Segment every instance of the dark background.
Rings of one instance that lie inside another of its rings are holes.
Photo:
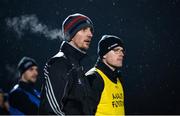
[[[35,15],[41,23],[46,25],[50,29],[60,29],[63,20],[70,14],[78,12],[86,15],[91,18],[94,24],[95,32],[90,48],[88,52],[89,56],[84,61],[86,70],[92,67],[96,61],[97,56],[96,53],[97,44],[103,34],[113,34],[119,36],[124,40],[126,48],[126,55],[123,68],[122,69],[124,81],[124,86],[126,94],[126,101],[125,105],[127,114],[180,114],[180,102],[179,98],[180,94],[179,91],[180,89],[179,84],[180,80],[178,71],[180,71],[180,57],[179,53],[180,47],[180,0],[40,0],[1,0],[0,3],[0,88],[7,92],[11,89],[17,80],[16,67],[20,59],[24,56],[29,56],[33,58],[38,62],[40,69],[40,77],[44,76],[42,70],[44,65],[48,58],[49,58],[58,52],[60,43],[60,39],[49,39],[42,34],[34,33],[27,31],[21,36],[18,36],[16,32],[12,28],[8,28],[6,21],[8,18],[19,17],[25,15]],[[37,87],[40,87],[40,81],[38,81]]]

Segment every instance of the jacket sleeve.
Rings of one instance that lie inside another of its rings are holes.
[[[97,108],[98,105],[100,101],[102,92],[104,88],[104,82],[103,80],[98,73],[94,72],[93,74],[89,75],[86,76],[87,80],[88,79],[91,89],[91,94],[89,96],[89,100],[91,107],[91,115],[95,115]]]
[[[67,74],[68,70],[69,70],[67,65],[62,58],[59,58],[58,60],[52,63],[47,64],[44,69],[45,81],[44,85],[44,89],[42,93],[40,107],[40,114],[49,114],[64,115],[63,110],[62,112],[63,106],[63,102],[62,102],[64,97],[67,92],[67,88],[69,80],[68,81]]]

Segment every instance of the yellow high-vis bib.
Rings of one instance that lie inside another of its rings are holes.
[[[97,107],[96,114],[96,115],[100,116],[98,115],[125,115],[124,102],[124,94],[122,85],[119,79],[117,79],[117,83],[113,83],[102,71],[96,68],[96,70],[100,75],[104,81],[104,87],[103,92],[102,92],[100,101]]]

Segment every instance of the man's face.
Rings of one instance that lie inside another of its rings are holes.
[[[119,68],[122,67],[123,63],[124,51],[122,47],[118,46],[119,47],[116,47],[103,56],[103,61],[111,67],[115,68]]]
[[[76,34],[72,39],[73,44],[78,48],[84,51],[86,51],[89,47],[91,40],[91,39],[93,35],[91,31],[91,28],[89,27],[85,27],[87,28],[84,28],[77,32]]]
[[[26,82],[30,82],[35,83],[37,79],[38,73],[38,67],[37,66],[33,66],[31,67],[22,74],[22,80]]]

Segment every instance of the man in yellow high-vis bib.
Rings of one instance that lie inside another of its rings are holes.
[[[124,52],[125,50],[123,42],[119,37],[112,35],[103,35],[101,39],[98,44],[98,54],[99,56],[96,65],[86,73],[86,78],[88,78],[88,80],[92,89],[91,93],[89,97],[90,98],[89,105],[91,105],[92,109],[92,114],[95,115],[125,115],[124,102],[124,93],[122,83],[122,78],[120,72],[120,68],[121,68],[123,64]]]

